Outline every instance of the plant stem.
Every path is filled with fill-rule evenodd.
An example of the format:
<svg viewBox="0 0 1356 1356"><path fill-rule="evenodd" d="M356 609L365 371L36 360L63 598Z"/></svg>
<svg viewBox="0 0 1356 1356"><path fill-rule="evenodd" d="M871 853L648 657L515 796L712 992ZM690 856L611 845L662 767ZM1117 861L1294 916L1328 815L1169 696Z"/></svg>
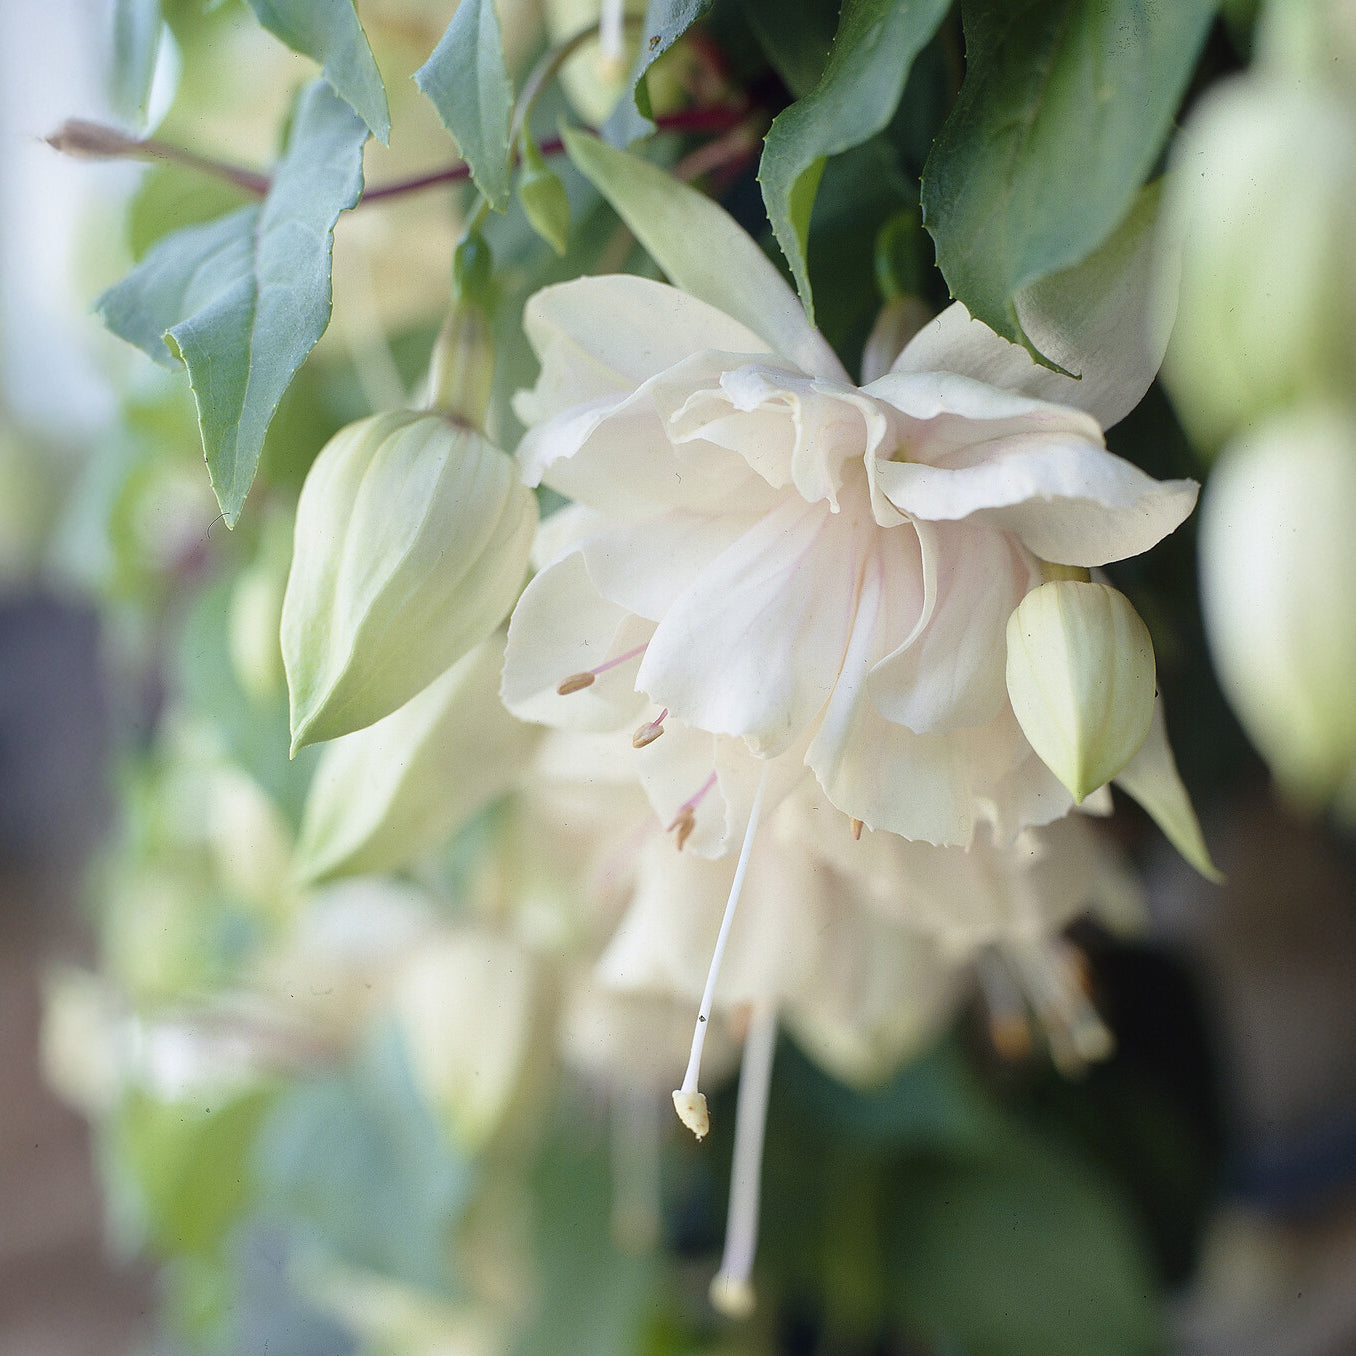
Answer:
<svg viewBox="0 0 1356 1356"><path fill-rule="evenodd" d="M56 150L64 154L91 159L131 159L178 164L232 184L248 195L263 197L271 184L268 176L204 156L163 141L130 137L111 127L81 120L69 120L45 140ZM731 105L688 109L656 118L658 132L716 133L731 130L748 116L748 109ZM440 169L366 190L359 204L391 199L429 188L459 182L471 177L469 168L463 160ZM564 143L557 137L540 143L543 156L562 152Z"/></svg>

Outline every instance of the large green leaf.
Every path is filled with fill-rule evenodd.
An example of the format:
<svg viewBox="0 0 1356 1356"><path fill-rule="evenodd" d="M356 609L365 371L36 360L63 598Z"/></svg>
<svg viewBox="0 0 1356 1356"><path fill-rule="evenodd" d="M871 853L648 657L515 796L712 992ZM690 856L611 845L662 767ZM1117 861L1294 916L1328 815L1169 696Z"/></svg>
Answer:
<svg viewBox="0 0 1356 1356"><path fill-rule="evenodd" d="M332 234L339 212L356 204L362 192L362 146L367 134L364 124L323 82L307 87L298 104L289 141L265 201L205 225L182 230L160 240L131 274L102 295L95 304L110 329L168 367L179 357L188 367L211 482L228 525L234 525L254 477L267 428L292 377L325 330L330 317Z"/></svg>
<svg viewBox="0 0 1356 1356"><path fill-rule="evenodd" d="M688 29L711 8L713 0L649 0L641 46L628 80L628 87L632 92L632 99L622 99L604 127L604 136L614 145L623 146L654 131L644 77L655 61L671 48Z"/></svg>
<svg viewBox="0 0 1356 1356"><path fill-rule="evenodd" d="M419 88L429 98L470 168L477 187L497 212L507 208L510 188L510 126L514 94L506 66L494 0L463 0L430 58L413 76Z"/></svg>
<svg viewBox="0 0 1356 1356"><path fill-rule="evenodd" d="M292 49L320 63L325 78L383 143L389 143L390 119L384 84L352 0L248 0L260 23Z"/></svg>
<svg viewBox="0 0 1356 1356"><path fill-rule="evenodd" d="M928 159L923 182L924 220L936 243L938 263L954 296L999 334L1034 347L1020 324L1012 298L1020 288L1079 262L1108 237L1125 214L1158 155L1213 14L1213 0L968 0L963 6L968 68L959 98Z"/></svg>
<svg viewBox="0 0 1356 1356"><path fill-rule="evenodd" d="M778 115L767 135L759 173L771 225L791 268L801 298L812 321L814 314L806 251L811 213L826 158L854 147L880 131L891 119L915 57L931 37L949 8L949 0L846 0L825 70L814 90Z"/></svg>

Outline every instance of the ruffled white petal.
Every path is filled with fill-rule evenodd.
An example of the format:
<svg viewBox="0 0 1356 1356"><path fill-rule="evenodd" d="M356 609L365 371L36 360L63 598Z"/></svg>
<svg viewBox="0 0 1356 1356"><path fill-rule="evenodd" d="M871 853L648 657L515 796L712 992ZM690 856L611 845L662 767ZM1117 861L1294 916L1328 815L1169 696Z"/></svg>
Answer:
<svg viewBox="0 0 1356 1356"><path fill-rule="evenodd" d="M561 681L575 673L592 669L647 642L653 626L601 597L589 578L582 554L576 550L546 568L529 583L519 601L510 623L501 693L506 707L521 719L566 728L601 731L622 728L643 718L646 702L633 688L640 655L601 674L592 686L561 697L556 690Z"/></svg>
<svg viewBox="0 0 1356 1356"><path fill-rule="evenodd" d="M669 513L607 530L594 536L583 548L589 574L602 596L636 614L657 622L709 563L758 522L757 513L729 512L721 514L676 510Z"/></svg>
<svg viewBox="0 0 1356 1356"><path fill-rule="evenodd" d="M687 723L712 732L743 736L757 753L770 756L784 751L818 712L831 692L850 632L861 559L870 544L871 530L863 495L860 512L833 514L825 503L810 505L791 495L709 564L667 611L655 632L636 683Z"/></svg>
<svg viewBox="0 0 1356 1356"><path fill-rule="evenodd" d="M939 524L915 523L916 538L920 546L924 596L919 625L906 642L872 667L868 685L870 698L881 715L918 733L941 733L953 728L983 725L994 719L1007 700L1004 672L1006 623L1016 604L1040 578L1036 566L1007 535L971 523ZM890 574L890 588L897 588L902 571L897 566ZM915 533L901 529L890 537L913 538Z"/></svg>
<svg viewBox="0 0 1356 1356"><path fill-rule="evenodd" d="M1158 482L1124 460L1085 441L1067 436L1024 435L984 444L942 466L880 461L872 468L878 490L899 512L928 521L954 521L980 513L990 526L1015 533L1027 548L1043 559L1074 566L1093 566L1142 553L1178 527L1194 507L1199 487L1191 481Z"/></svg>
<svg viewBox="0 0 1356 1356"><path fill-rule="evenodd" d="M718 348L749 354L769 351L766 343L756 334L720 310L672 286L631 275L580 278L543 289L528 300L523 317L524 331L543 366L535 387L516 396L513 408L525 425L539 424L581 404L625 395L650 378L697 352Z"/></svg>
<svg viewBox="0 0 1356 1356"><path fill-rule="evenodd" d="M807 378L796 372L764 365L747 365L721 375L718 385L690 393L669 415L669 424L676 442L698 438L734 452L775 489L793 485L808 503L827 498L836 511L846 463L860 460L865 449L878 447L886 431L886 416L877 403L860 395L854 388Z"/></svg>

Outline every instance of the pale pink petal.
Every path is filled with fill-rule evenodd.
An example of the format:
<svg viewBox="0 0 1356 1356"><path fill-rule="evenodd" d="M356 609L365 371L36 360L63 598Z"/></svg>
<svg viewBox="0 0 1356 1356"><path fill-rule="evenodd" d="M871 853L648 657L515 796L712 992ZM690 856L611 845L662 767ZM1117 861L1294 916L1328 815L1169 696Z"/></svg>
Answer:
<svg viewBox="0 0 1356 1356"><path fill-rule="evenodd" d="M873 530L861 495L861 510L833 514L825 503L809 505L791 496L709 564L667 611L652 640L636 682L654 699L690 724L713 732L743 736L758 754L774 755L789 747L823 705L833 687L851 627L861 558L869 546Z"/></svg>
<svg viewBox="0 0 1356 1356"><path fill-rule="evenodd" d="M1014 608L1029 589L1040 582L1037 565L1006 534L972 523L934 524L919 522L915 526L922 553L921 574L924 586L922 621L915 634L872 668L868 685L871 701L883 716L918 733L939 733L959 727L984 725L992 721L1007 701L1005 673L1007 622ZM899 570L889 575L889 587L898 588ZM899 529L898 536L912 538L914 533Z"/></svg>
<svg viewBox="0 0 1356 1356"><path fill-rule="evenodd" d="M615 399L683 359L703 350L722 349L748 354L769 352L767 344L755 333L716 308L666 284L630 275L579 278L543 289L530 297L523 314L523 328L543 367L535 387L516 396L515 411L524 424L538 424L578 405L608 397Z"/></svg>
<svg viewBox="0 0 1356 1356"><path fill-rule="evenodd" d="M1094 419L1075 408L1038 399L963 376L944 372L894 373L873 382L863 392L905 416L894 428L901 441L893 456L897 460L946 465L950 457L975 445L1024 434L1071 435L1101 446L1103 433Z"/></svg>
<svg viewBox="0 0 1356 1356"><path fill-rule="evenodd" d="M859 461L866 450L880 445L887 422L879 406L850 387L803 376L796 372L762 364L743 366L721 375L718 386L691 392L669 413L669 424L676 442L698 438L738 454L774 488L792 484L809 503L827 498L836 510L844 463Z"/></svg>
<svg viewBox="0 0 1356 1356"><path fill-rule="evenodd" d="M636 614L658 622L679 595L686 591L704 568L758 522L758 514L745 512L707 513L679 510L597 533L583 548L589 574L602 596Z"/></svg>
<svg viewBox="0 0 1356 1356"><path fill-rule="evenodd" d="M644 646L653 627L600 596L589 578L582 554L576 550L546 568L529 583L515 608L510 624L501 694L508 709L523 720L585 730L623 729L632 720L639 724L647 703L633 688L641 654L600 674L592 686L562 697L556 690L563 679Z"/></svg>
<svg viewBox="0 0 1356 1356"><path fill-rule="evenodd" d="M838 680L805 759L834 807L871 827L935 843L968 844L973 828L967 744L955 735L917 734L879 714L868 693L868 675L875 656L895 643L899 633L910 630L909 608L898 609L893 600L894 580L888 580L877 555L867 565L850 643Z"/></svg>
<svg viewBox="0 0 1356 1356"><path fill-rule="evenodd" d="M516 451L526 484L544 483L568 497L624 521L639 521L671 508L719 508L735 499L750 510L772 504L775 494L741 459L697 439L675 447L656 403L656 394L675 385L683 390L716 385L723 371L746 360L746 355L704 352L689 356L673 368L622 397L606 396L568 409L528 430Z"/></svg>
<svg viewBox="0 0 1356 1356"><path fill-rule="evenodd" d="M595 969L596 978L609 989L679 994L695 1002L701 994L735 867L733 855L714 861L674 851L670 843L652 839L641 852L634 900ZM808 855L787 852L764 832L756 838L715 996L716 1007L725 1009L759 999L790 997L813 981L819 937L831 920L826 874Z"/></svg>
<svg viewBox="0 0 1356 1356"><path fill-rule="evenodd" d="M872 470L880 493L900 512L925 521L955 521L980 513L990 525L1015 533L1032 552L1046 560L1076 566L1094 566L1146 551L1182 523L1194 505L1199 487L1190 480L1158 482L1121 458L1076 437L1028 435L981 445L944 467L898 462L878 462Z"/></svg>

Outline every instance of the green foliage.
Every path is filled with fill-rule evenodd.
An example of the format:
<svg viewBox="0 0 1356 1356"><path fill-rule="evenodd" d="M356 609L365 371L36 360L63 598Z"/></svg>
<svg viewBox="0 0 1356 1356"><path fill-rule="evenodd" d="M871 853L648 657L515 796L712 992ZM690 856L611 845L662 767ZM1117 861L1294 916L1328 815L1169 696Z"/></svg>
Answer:
<svg viewBox="0 0 1356 1356"><path fill-rule="evenodd" d="M336 93L361 117L370 131L383 143L389 143L391 126L384 83L351 0L248 0L260 23L294 50L311 58L321 65L324 76Z"/></svg>
<svg viewBox="0 0 1356 1356"><path fill-rule="evenodd" d="M162 35L162 20L160 0L115 0L113 15L113 72L112 103L118 113L137 125L144 124Z"/></svg>
<svg viewBox="0 0 1356 1356"><path fill-rule="evenodd" d="M143 1227L151 1247L163 1255L209 1257L221 1252L231 1228L252 1204L257 1188L252 1162L253 1139L273 1095L272 1089L254 1088L245 1091L204 1093L167 1102L137 1091L127 1096L112 1125L113 1147L125 1164L139 1192Z"/></svg>
<svg viewBox="0 0 1356 1356"><path fill-rule="evenodd" d="M167 367L182 357L193 387L209 475L227 523L234 526L254 477L267 428L291 379L327 326L330 317L332 231L340 211L357 203L362 187L361 151L367 128L324 84L316 83L302 94L287 147L262 206L245 208L206 225L184 229L160 241L128 277L103 294L96 304L109 328Z"/></svg>
<svg viewBox="0 0 1356 1356"><path fill-rule="evenodd" d="M826 159L869 139L889 122L902 93L913 62L947 13L950 0L846 0L824 73L812 91L777 117L768 133L760 167L760 178L771 224L791 267L799 294L812 320L814 311L806 254L811 214Z"/></svg>
<svg viewBox="0 0 1356 1356"><path fill-rule="evenodd" d="M645 78L651 66L673 46L693 24L711 9L714 0L649 0L643 31L642 44L627 82L633 97L621 100L604 129L604 135L614 145L623 146L654 131Z"/></svg>
<svg viewBox="0 0 1356 1356"><path fill-rule="evenodd" d="M235 185L177 165L166 164L153 167L144 177L129 207L128 220L128 244L134 259L139 260L163 237L181 229L209 222L248 204L248 195Z"/></svg>
<svg viewBox="0 0 1356 1356"><path fill-rule="evenodd" d="M1000 335L1029 346L1012 300L1020 288L1081 261L1115 229L1156 161L1213 14L1210 0L969 0L962 7L966 38L966 77L956 104L925 166L922 198L926 225L936 242L938 263L954 295Z"/></svg>
<svg viewBox="0 0 1356 1356"><path fill-rule="evenodd" d="M566 1348L596 1356L631 1356L646 1349L641 1337L656 1305L661 1273L654 1253L621 1251L612 1240L607 1146L598 1121L592 1121L592 1133L580 1134L581 1125L589 1124L587 1107L568 1093L556 1115L553 1133L536 1164L532 1179L536 1208L535 1250L543 1280L535 1313L514 1351L514 1356L553 1356Z"/></svg>
<svg viewBox="0 0 1356 1356"><path fill-rule="evenodd" d="M289 1225L301 1227L315 1246L334 1259L443 1293L453 1290L451 1232L468 1202L473 1184L473 1166L453 1150L414 1087L404 1048L394 1027L381 1029L349 1069L295 1085L280 1096L260 1130L256 1162L269 1210Z"/></svg>
<svg viewBox="0 0 1356 1356"><path fill-rule="evenodd" d="M493 0L466 0L458 9L434 52L413 77L422 92L429 98L470 168L477 187L495 211L505 210L510 190L510 127L514 92L505 64L501 34Z"/></svg>
<svg viewBox="0 0 1356 1356"><path fill-rule="evenodd" d="M821 78L838 23L839 6L831 0L820 0L789 7L781 0L743 0L741 11L767 57L791 93L798 99L809 93Z"/></svg>

